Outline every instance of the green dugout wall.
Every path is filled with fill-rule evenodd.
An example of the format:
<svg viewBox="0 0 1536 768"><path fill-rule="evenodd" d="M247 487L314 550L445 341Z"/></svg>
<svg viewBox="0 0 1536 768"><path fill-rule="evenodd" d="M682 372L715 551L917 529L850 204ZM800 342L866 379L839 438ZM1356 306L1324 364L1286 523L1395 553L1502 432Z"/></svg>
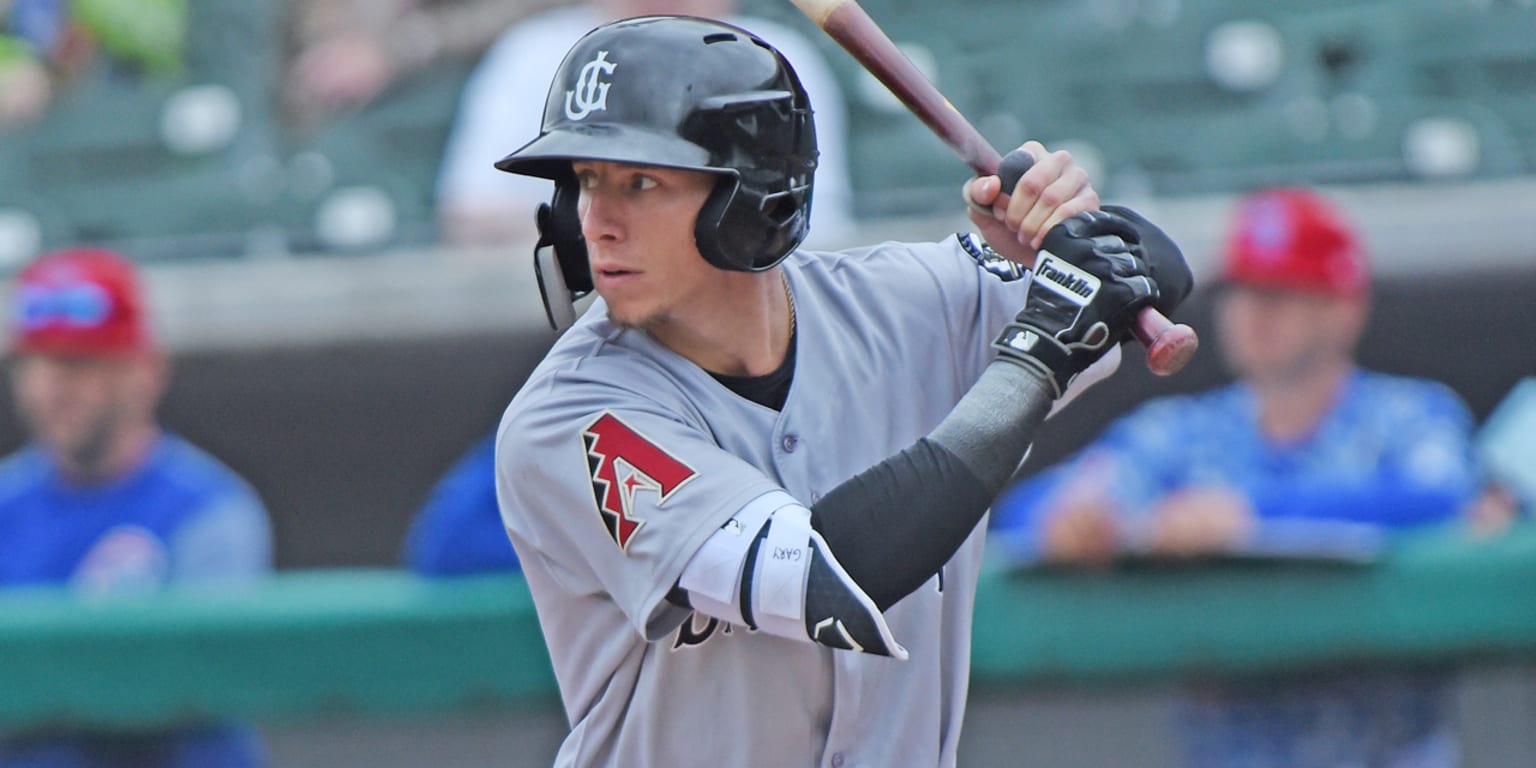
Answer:
<svg viewBox="0 0 1536 768"><path fill-rule="evenodd" d="M526 711L557 706L557 696L531 600L520 577L494 577L433 583L394 570L318 569L282 573L270 584L238 594L187 591L151 598L86 604L48 590L0 596L0 730L71 724L131 728L212 715L278 722L325 716L366 717L444 712L484 706ZM1403 539L1376 565L1230 563L1085 574L988 570L979 591L973 661L977 688L1071 682L1131 682L1205 675L1239 675L1354 665L1480 662L1536 657L1536 526L1526 523L1495 539L1475 540L1458 529Z"/></svg>

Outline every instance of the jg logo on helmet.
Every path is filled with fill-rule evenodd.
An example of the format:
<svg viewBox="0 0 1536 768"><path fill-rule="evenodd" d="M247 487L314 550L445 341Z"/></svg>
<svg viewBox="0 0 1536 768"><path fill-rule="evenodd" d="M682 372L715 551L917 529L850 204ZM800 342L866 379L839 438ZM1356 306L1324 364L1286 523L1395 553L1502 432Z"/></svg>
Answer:
<svg viewBox="0 0 1536 768"><path fill-rule="evenodd" d="M607 51L599 51L594 59L583 66L579 73L575 89L566 92L565 107L566 116L573 121L582 120L592 112L605 110L607 96L611 83L602 82L598 79L604 75L611 76L618 64L606 60Z"/></svg>

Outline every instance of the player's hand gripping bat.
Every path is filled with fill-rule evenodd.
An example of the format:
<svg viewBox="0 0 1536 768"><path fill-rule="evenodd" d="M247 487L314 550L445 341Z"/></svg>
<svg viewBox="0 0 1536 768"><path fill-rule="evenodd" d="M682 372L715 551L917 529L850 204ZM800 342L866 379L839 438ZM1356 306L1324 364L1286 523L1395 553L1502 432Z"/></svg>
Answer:
<svg viewBox="0 0 1536 768"><path fill-rule="evenodd" d="M979 174L1001 176L1004 192L1010 192L1029 166L1030 158L1022 153L1011 153L1007 164L1000 170L1000 155L971 124L907 58L855 0L791 0L797 7L854 57ZM1153 307L1146 307L1139 312L1133 327L1134 334L1147 348L1149 370L1165 377L1183 368L1198 348L1198 337L1188 325L1173 323Z"/></svg>

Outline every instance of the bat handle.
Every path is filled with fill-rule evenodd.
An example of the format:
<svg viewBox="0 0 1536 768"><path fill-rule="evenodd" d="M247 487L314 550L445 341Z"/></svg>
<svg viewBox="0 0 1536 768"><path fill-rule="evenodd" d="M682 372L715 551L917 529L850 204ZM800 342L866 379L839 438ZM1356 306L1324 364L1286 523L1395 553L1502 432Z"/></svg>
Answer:
<svg viewBox="0 0 1536 768"><path fill-rule="evenodd" d="M1133 324L1133 334L1147 349L1147 366L1155 375L1166 376L1178 372L1191 360L1198 348L1198 336L1189 325L1175 324L1155 308L1149 306L1139 310ZM1003 157L996 167L1003 191L1010 194L1022 176L1033 164L1033 157L1020 150L1013 150Z"/></svg>

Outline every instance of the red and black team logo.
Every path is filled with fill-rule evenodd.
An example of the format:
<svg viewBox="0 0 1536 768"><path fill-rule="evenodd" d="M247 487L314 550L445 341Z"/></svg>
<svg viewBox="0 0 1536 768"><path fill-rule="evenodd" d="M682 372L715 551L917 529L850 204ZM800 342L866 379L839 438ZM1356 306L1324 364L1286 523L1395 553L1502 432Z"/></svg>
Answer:
<svg viewBox="0 0 1536 768"><path fill-rule="evenodd" d="M637 490L648 489L657 495L656 507L660 507L674 492L697 474L694 470L648 440L612 413L606 411L581 432L586 449L595 503L609 535L626 552L635 534L646 522L634 515L634 500Z"/></svg>

